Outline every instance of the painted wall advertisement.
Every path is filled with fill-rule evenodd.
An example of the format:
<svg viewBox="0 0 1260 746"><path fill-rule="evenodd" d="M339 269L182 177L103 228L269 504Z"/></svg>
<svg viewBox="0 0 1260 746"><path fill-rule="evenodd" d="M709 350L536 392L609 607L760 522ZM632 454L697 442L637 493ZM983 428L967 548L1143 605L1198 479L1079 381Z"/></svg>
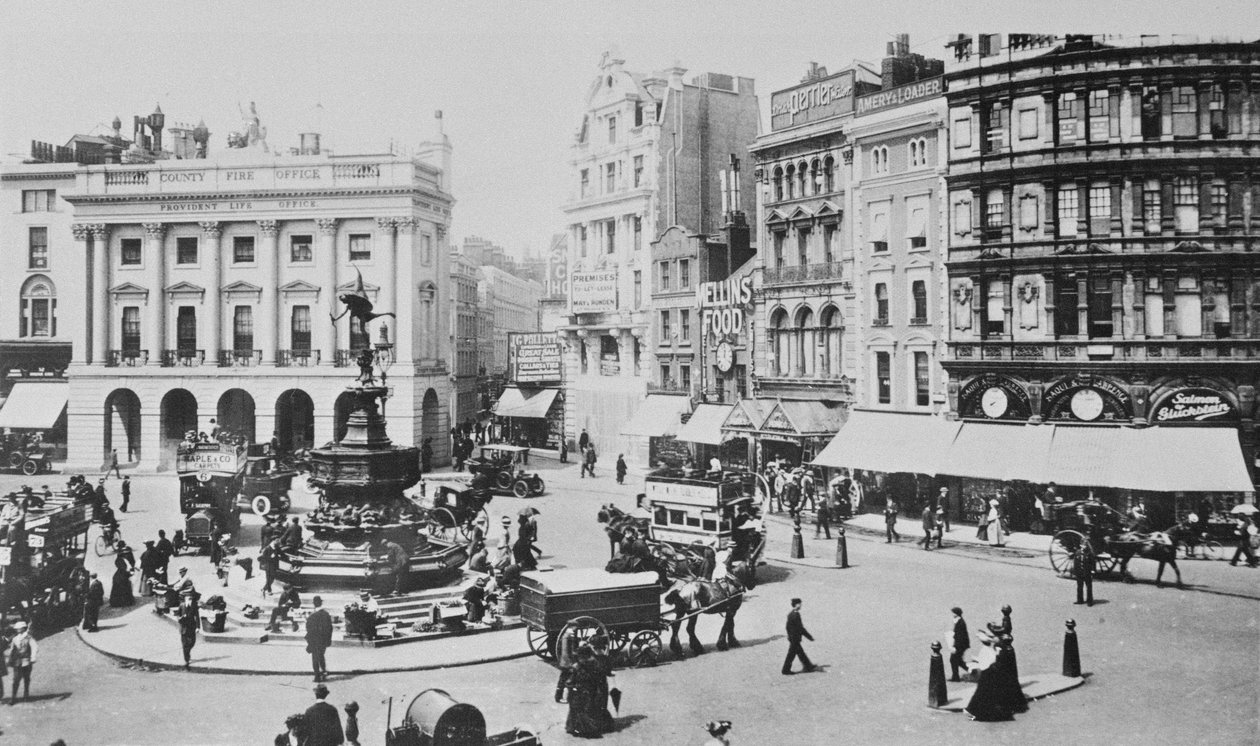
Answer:
<svg viewBox="0 0 1260 746"><path fill-rule="evenodd" d="M943 77L938 76L859 97L857 100L856 115L864 115L942 95L943 91Z"/></svg>
<svg viewBox="0 0 1260 746"><path fill-rule="evenodd" d="M1218 392L1204 388L1183 388L1164 398L1153 410L1151 418L1152 424L1158 424L1178 422L1231 421L1238 421L1238 411L1225 396Z"/></svg>
<svg viewBox="0 0 1260 746"><path fill-rule="evenodd" d="M545 383L560 382L562 378L563 354L561 342L556 333L508 333L509 359L509 379L517 383Z"/></svg>
<svg viewBox="0 0 1260 746"><path fill-rule="evenodd" d="M772 93L771 102L771 128L775 131L851 112L854 108L854 73L850 70L842 72L819 81L814 81L804 85Z"/></svg>
<svg viewBox="0 0 1260 746"><path fill-rule="evenodd" d="M596 271L594 272L577 272L573 274L570 289L570 313L593 313L616 310L618 306L617 295L617 271Z"/></svg>

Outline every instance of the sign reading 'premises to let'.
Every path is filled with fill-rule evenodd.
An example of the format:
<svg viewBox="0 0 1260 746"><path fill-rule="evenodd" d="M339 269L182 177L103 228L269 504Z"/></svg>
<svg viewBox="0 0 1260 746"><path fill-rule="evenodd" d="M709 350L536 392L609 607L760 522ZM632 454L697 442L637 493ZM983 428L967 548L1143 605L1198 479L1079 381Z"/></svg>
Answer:
<svg viewBox="0 0 1260 746"><path fill-rule="evenodd" d="M570 309L572 313L591 313L617 310L617 271L596 271L594 272L577 272L573 274L570 289Z"/></svg>

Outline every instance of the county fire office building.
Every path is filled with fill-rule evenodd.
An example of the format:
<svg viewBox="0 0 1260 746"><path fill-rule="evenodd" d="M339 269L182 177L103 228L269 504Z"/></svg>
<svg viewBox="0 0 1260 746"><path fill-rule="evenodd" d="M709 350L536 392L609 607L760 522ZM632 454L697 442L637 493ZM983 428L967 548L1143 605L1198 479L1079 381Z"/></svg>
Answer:
<svg viewBox="0 0 1260 746"><path fill-rule="evenodd" d="M44 327L73 344L73 360L68 371L68 457L71 468L96 468L111 450L143 471L168 468L185 431L210 431L212 418L222 427L264 442L275 432L285 447L333 441L349 413L345 389L356 377L355 351L382 342L379 327L388 326L388 427L395 442L415 445L430 436L437 460L446 456L450 387L447 372L448 255L444 244L452 206L448 180L450 145L444 137L427 150L444 169L414 158L389 155L339 156L308 147L302 154L274 155L257 148L231 149L207 159L174 159L159 151L130 151L137 163L76 164L28 162L4 167L5 200L13 208L30 185L56 191L57 206L38 257L33 244L18 271L46 286L56 299L54 321ZM397 314L371 323L371 338L347 316L334 324L328 317L343 310L337 295L354 291L361 273L363 288L377 311ZM6 227L8 244L27 244L32 226ZM4 313L2 337L13 338L20 318ZM6 307L20 307L6 285ZM22 181L22 174L42 175L43 182Z"/></svg>

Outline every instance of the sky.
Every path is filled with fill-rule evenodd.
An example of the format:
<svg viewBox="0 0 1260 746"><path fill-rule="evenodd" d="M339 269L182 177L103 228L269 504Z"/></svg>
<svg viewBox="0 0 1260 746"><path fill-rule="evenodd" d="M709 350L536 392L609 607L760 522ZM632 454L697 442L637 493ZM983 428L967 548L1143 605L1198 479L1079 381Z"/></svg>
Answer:
<svg viewBox="0 0 1260 746"><path fill-rule="evenodd" d="M873 3L778 0L710 2L643 0L624 2L539 0L532 2L333 2L326 0L120 3L7 0L0 4L0 156L27 153L30 139L63 144L76 133L106 132L117 114L128 137L132 117L161 106L168 124L205 122L211 131L211 150L223 149L227 133L241 128L239 107L254 102L273 149L295 146L298 132L319 129L325 145L340 153L379 153L408 147L436 136L436 110L453 145L453 243L475 234L520 252L545 253L551 235L564 229L561 207L570 193L569 151L582 116L584 96L604 51L612 50L632 71L649 72L679 64L691 74L717 72L755 78L766 130L769 93L797 84L811 60L835 70L857 59L877 64L895 33L909 33L912 51L943 59L945 41L960 32L1121 32L1226 34L1260 38L1254 0L1194 3L1061 0L1033 2L940 3L889 0Z"/></svg>

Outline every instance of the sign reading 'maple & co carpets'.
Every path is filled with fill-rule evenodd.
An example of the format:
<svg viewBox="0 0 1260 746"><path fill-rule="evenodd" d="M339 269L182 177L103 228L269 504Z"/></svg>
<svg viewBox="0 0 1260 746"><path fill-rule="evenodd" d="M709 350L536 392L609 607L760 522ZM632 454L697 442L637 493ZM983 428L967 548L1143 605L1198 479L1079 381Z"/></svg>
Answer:
<svg viewBox="0 0 1260 746"><path fill-rule="evenodd" d="M1234 421L1238 419L1238 411L1221 393L1205 388L1184 388L1173 392L1158 403L1152 411L1151 420L1152 424L1192 421Z"/></svg>
<svg viewBox="0 0 1260 746"><path fill-rule="evenodd" d="M577 272L573 274L570 286L570 313L592 313L617 310L617 271L596 271L594 272Z"/></svg>

